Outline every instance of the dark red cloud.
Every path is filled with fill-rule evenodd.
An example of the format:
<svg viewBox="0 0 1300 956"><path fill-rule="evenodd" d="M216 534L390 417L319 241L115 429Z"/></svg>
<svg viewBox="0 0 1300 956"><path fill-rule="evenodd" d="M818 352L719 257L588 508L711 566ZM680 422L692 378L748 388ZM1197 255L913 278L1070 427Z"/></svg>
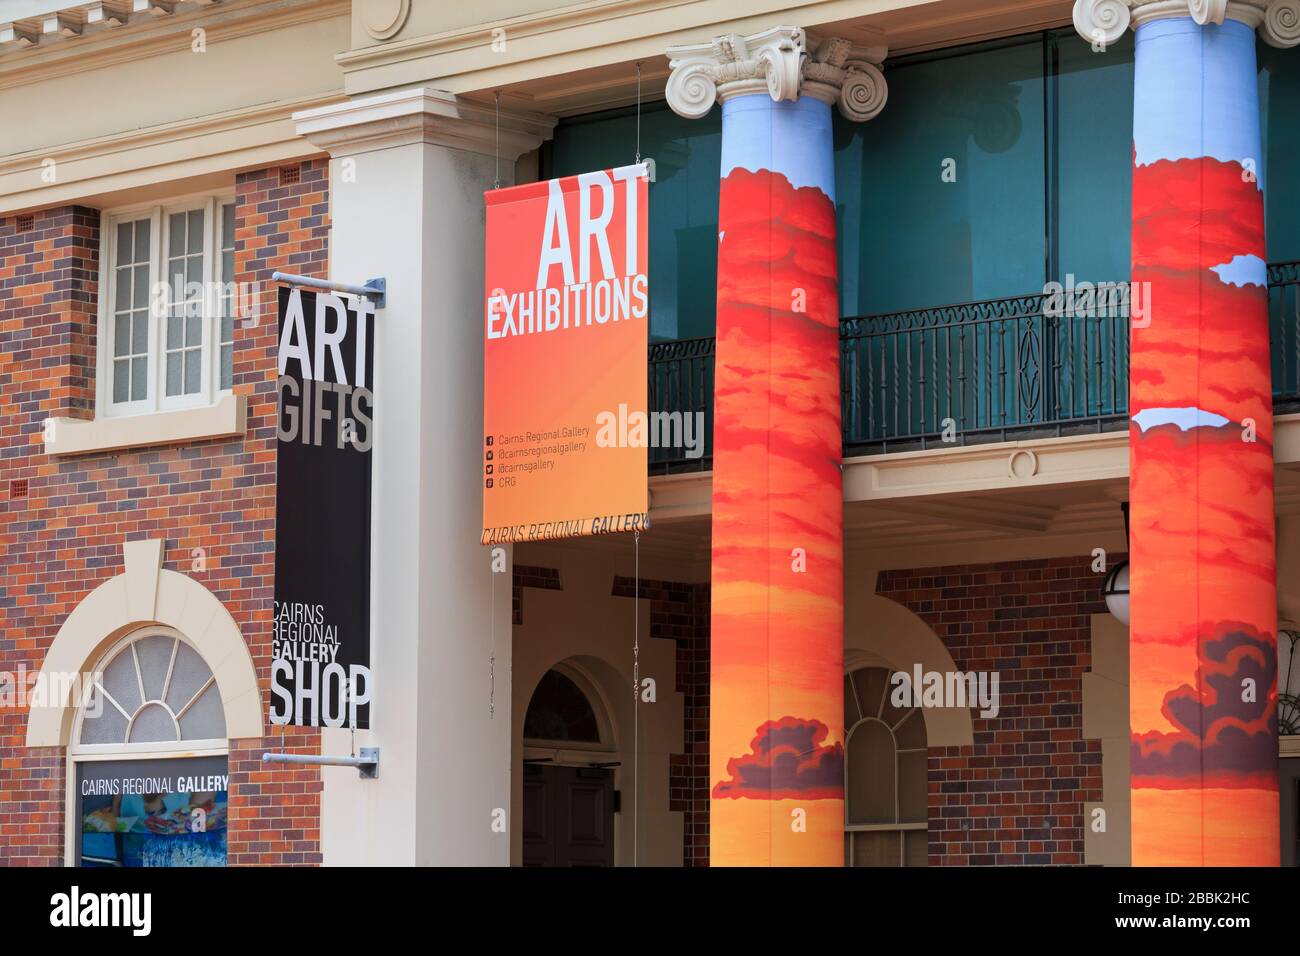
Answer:
<svg viewBox="0 0 1300 956"><path fill-rule="evenodd" d="M1202 642L1199 656L1201 691L1185 684L1165 695L1162 714L1179 729L1173 733L1150 732L1133 736L1131 747L1131 774L1145 786L1172 789L1207 786L1228 787L1252 787L1276 779L1277 751L1276 680L1276 653L1272 640L1239 623L1222 624L1222 636ZM1243 680L1254 680L1254 701L1243 701Z"/></svg>
<svg viewBox="0 0 1300 956"><path fill-rule="evenodd" d="M751 743L751 753L728 760L727 769L731 779L715 784L713 798L802 799L840 799L843 795L844 760L842 744L822 745L828 734L828 727L820 721L787 716L761 725Z"/></svg>

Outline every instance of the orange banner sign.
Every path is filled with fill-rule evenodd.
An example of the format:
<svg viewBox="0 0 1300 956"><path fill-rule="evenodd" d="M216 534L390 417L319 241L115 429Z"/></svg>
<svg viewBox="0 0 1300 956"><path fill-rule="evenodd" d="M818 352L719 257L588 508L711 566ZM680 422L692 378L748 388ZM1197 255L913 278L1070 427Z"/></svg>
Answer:
<svg viewBox="0 0 1300 956"><path fill-rule="evenodd" d="M483 544L550 539L641 530L648 526L648 452L650 429L647 398L648 296L647 254L648 176L643 164L486 192L485 369L483 460Z"/></svg>

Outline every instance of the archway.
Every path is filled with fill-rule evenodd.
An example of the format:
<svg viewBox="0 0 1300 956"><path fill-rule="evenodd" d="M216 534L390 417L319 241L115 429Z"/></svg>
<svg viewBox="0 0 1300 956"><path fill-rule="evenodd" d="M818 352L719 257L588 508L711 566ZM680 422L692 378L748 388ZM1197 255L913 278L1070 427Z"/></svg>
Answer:
<svg viewBox="0 0 1300 956"><path fill-rule="evenodd" d="M523 866L613 866L615 858L614 814L617 808L618 793L614 787L614 770L622 763L613 740L613 724L596 685L572 662L562 662L546 672L533 691L524 718L522 858Z"/></svg>

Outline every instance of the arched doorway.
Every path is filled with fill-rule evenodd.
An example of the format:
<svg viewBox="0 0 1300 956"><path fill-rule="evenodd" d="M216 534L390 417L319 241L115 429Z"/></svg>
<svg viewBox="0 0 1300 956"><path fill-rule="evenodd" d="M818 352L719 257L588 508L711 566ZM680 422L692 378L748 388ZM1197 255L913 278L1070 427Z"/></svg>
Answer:
<svg viewBox="0 0 1300 956"><path fill-rule="evenodd" d="M925 866L927 862L927 733L921 707L899 706L894 697L893 671L883 666L863 666L845 676L845 861L847 866Z"/></svg>
<svg viewBox="0 0 1300 956"><path fill-rule="evenodd" d="M593 684L577 669L568 665L557 665L543 675L532 695L524 719L523 816L523 866L613 866L615 856L614 815L618 801L613 772L619 763L608 718Z"/></svg>
<svg viewBox="0 0 1300 956"><path fill-rule="evenodd" d="M74 809L71 848L74 865L97 867L220 866L226 863L228 790L226 713L210 666L180 632L166 626L145 626L116 641L93 666L93 690L75 716L68 752L69 806Z"/></svg>

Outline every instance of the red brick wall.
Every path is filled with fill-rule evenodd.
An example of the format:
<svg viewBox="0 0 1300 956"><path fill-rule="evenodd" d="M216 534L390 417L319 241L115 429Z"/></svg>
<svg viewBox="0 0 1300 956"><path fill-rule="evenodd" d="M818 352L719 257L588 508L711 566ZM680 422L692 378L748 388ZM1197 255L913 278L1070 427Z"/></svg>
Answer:
<svg viewBox="0 0 1300 956"><path fill-rule="evenodd" d="M38 672L55 625L79 598L74 578L83 572L98 581L97 572L86 572L87 561L102 560L98 542L88 541L86 530L69 522L71 500L85 497L75 484L60 480L41 452L42 419L53 412L85 418L93 407L94 310L97 293L99 218L96 210L72 206L40 211L29 216L0 219L0 614L0 670L14 676ZM9 702L0 708L0 865L58 865L62 860L64 759L62 748L25 749L26 712Z"/></svg>
<svg viewBox="0 0 1300 956"><path fill-rule="evenodd" d="M279 168L239 174L236 181L236 280L260 283L256 324L236 322L233 390L249 397L245 438L51 460L42 450L41 421L49 415L89 415L94 403L93 370L98 214L74 207L36 213L34 232L16 232L16 218L0 219L0 515L0 608L5 614L0 640L0 670L37 666L68 613L100 582L122 571L121 544L144 536L165 538L165 568L193 575L229 609L249 644L267 707L274 558L276 305L269 274L277 268L324 277L327 269L327 162L318 160L302 163L300 183L279 186ZM278 734L231 745L230 862L319 863L319 771L250 767L250 754L280 743ZM0 709L0 862L58 863L62 858L62 756L25 751L26 712ZM318 753L318 734L298 732L287 740L292 749ZM10 501L8 483L28 478L28 498ZM196 547L206 550L205 570L193 570L190 553Z"/></svg>
<svg viewBox="0 0 1300 956"><path fill-rule="evenodd" d="M1084 802L1102 798L1100 742L1082 738L1082 675L1090 666L1090 614L1106 612L1100 593L1102 576L1091 571L1088 558L1068 558L985 565L882 572L878 592L901 603L920 616L945 643L960 671L997 671L1000 676L1000 708L996 718L984 719L973 709L974 746L929 748L929 865L1083 864Z"/></svg>
<svg viewBox="0 0 1300 956"><path fill-rule="evenodd" d="M684 696L684 736L682 753L670 755L669 810L683 813L683 860L685 866L708 866L709 858L709 640L709 601L710 585L650 580L641 580L640 597L650 600L650 637L675 640L677 647L676 690ZM630 597L636 592L633 578L615 577L613 594Z"/></svg>

